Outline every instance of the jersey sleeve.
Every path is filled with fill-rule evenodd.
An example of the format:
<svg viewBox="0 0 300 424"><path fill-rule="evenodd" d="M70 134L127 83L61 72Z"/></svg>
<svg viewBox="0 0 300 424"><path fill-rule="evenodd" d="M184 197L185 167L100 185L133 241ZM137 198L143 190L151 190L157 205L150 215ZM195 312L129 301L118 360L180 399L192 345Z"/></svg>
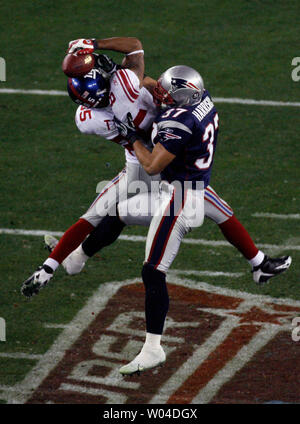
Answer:
<svg viewBox="0 0 300 424"><path fill-rule="evenodd" d="M165 149L176 156L180 154L188 142L192 135L192 131L188 126L183 123L179 121L174 119L158 122L157 127L157 133L153 141L154 144L159 143L163 145Z"/></svg>
<svg viewBox="0 0 300 424"><path fill-rule="evenodd" d="M128 69L120 69L114 73L112 78L110 81L111 88L110 89L110 104L112 108L113 113L118 119L123 120L125 119L128 112L132 107L132 105L136 102L140 95L140 89L139 87L140 83L139 79L136 74L132 71Z"/></svg>

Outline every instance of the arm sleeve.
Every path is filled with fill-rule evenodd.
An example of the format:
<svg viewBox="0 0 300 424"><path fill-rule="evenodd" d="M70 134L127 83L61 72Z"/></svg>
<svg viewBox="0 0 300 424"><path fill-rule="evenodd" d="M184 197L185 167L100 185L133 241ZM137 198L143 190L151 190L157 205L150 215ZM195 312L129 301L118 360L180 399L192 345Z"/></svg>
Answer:
<svg viewBox="0 0 300 424"><path fill-rule="evenodd" d="M181 153L185 146L188 142L192 134L191 128L180 122L171 120L169 121L163 121L158 123L157 130L157 134L154 139L154 145L158 142L162 144L166 150L173 154L177 156Z"/></svg>
<svg viewBox="0 0 300 424"><path fill-rule="evenodd" d="M109 140L110 140L119 135L119 133L116 127L114 122L114 118L110 108L101 109L97 109L87 108L83 106L79 106L76 112L75 118L75 122L77 127L81 133L86 134L91 134L101 136Z"/></svg>

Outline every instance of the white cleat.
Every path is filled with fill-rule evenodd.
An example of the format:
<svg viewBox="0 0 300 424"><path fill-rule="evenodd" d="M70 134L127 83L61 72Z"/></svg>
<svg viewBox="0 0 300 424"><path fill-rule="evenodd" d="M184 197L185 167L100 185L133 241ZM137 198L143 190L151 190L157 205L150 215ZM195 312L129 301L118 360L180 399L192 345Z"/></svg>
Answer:
<svg viewBox="0 0 300 424"><path fill-rule="evenodd" d="M44 240L46 248L51 252L53 251L57 244L58 244L59 240L52 236L52 235L47 234L44 236Z"/></svg>
<svg viewBox="0 0 300 424"><path fill-rule="evenodd" d="M157 348L145 347L145 344L140 352L135 359L128 364L120 368L119 372L123 375L129 375L142 372L160 365L164 363L166 359L165 353L162 347Z"/></svg>

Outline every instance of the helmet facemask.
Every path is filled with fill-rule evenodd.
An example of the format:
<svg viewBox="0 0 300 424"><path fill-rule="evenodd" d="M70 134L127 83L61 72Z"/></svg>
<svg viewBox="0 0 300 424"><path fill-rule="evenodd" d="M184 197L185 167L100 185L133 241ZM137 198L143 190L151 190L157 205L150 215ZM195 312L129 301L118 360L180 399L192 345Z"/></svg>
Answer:
<svg viewBox="0 0 300 424"><path fill-rule="evenodd" d="M153 93L154 101L157 106L164 108L175 106L176 104L175 100L172 97L167 90L165 90L161 84L160 79L159 79Z"/></svg>

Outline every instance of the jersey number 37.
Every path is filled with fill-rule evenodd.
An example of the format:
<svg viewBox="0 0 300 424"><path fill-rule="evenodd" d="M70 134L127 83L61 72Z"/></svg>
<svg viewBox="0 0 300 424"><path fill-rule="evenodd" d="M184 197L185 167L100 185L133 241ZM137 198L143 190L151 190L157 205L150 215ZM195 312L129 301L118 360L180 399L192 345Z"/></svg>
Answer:
<svg viewBox="0 0 300 424"><path fill-rule="evenodd" d="M204 158L200 158L196 160L195 164L199 170L205 170L209 168L211 164L213 157L214 152L214 148L215 132L217 131L219 123L219 118L217 112L214 116L213 123L211 121L206 127L203 135L202 142L204 143L208 141L207 149L208 155L208 156Z"/></svg>

